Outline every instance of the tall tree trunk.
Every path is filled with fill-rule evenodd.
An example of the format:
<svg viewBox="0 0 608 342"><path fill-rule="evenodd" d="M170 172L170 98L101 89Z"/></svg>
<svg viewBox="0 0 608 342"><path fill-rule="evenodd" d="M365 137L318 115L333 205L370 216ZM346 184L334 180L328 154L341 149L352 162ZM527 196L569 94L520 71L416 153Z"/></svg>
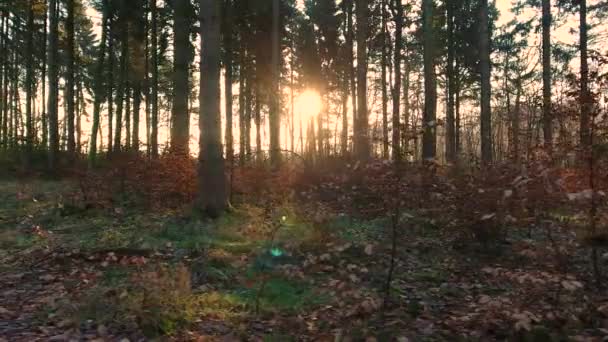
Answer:
<svg viewBox="0 0 608 342"><path fill-rule="evenodd" d="M436 129L437 125L436 118L437 96L437 88L434 61L434 50L435 44L433 28L433 19L434 5L432 0L423 0L423 39L424 79L425 97L423 127L423 150L422 157L426 160L433 160L436 156Z"/></svg>
<svg viewBox="0 0 608 342"><path fill-rule="evenodd" d="M113 8L108 9L109 14L108 23L108 84L107 95L108 109L108 131L107 135L108 143L108 154L112 153L114 149L113 144L113 135L114 102L113 94L114 80L114 50L113 27L113 19L112 21Z"/></svg>
<svg viewBox="0 0 608 342"><path fill-rule="evenodd" d="M480 11L480 38L479 45L481 77L481 156L482 164L487 165L491 163L493 159L492 136L492 131L491 90L490 48L489 23L488 4L488 0L482 0Z"/></svg>
<svg viewBox="0 0 608 342"><path fill-rule="evenodd" d="M281 58L280 39L280 23L281 17L279 0L273 0L272 39L272 62L271 69L272 74L271 93L269 104L270 145L270 156L272 167L278 167L281 161L280 139L281 135L280 130L281 126L280 95L280 62Z"/></svg>
<svg viewBox="0 0 608 342"><path fill-rule="evenodd" d="M150 138L151 120L150 114L151 116L150 83L150 57L149 34L148 13L146 12L144 46L145 44L144 57L145 58L144 65L144 85L145 105L146 145L146 154L149 158L151 154ZM149 1L146 6L149 11Z"/></svg>
<svg viewBox="0 0 608 342"><path fill-rule="evenodd" d="M410 159L408 153L409 155L410 127L410 90L410 66L406 53L404 76L403 94L404 100L403 120L404 122L404 132L402 133L403 139L402 150L405 152L406 160Z"/></svg>
<svg viewBox="0 0 608 342"><path fill-rule="evenodd" d="M522 90L521 81L521 76L518 76L516 83L516 94L512 125L513 139L513 156L516 162L519 162L521 158L521 153L520 149L521 143L520 144L521 110L521 94Z"/></svg>
<svg viewBox="0 0 608 342"><path fill-rule="evenodd" d="M369 125L368 119L367 104L367 37L369 10L367 0L357 0L356 12L357 26L357 93L358 105L355 131L354 138L354 144L355 154L360 161L367 161L370 156Z"/></svg>
<svg viewBox="0 0 608 342"><path fill-rule="evenodd" d="M446 124L446 158L448 162L454 162L456 159L455 136L454 107L455 98L454 94L455 88L455 80L456 76L454 70L455 55L454 28L454 4L451 0L446 3L447 11L447 28L448 50L447 62L448 94Z"/></svg>
<svg viewBox="0 0 608 342"><path fill-rule="evenodd" d="M73 157L76 149L75 138L75 41L74 18L74 0L67 0L67 18L66 22L67 40L67 52L66 87L67 87L66 91L67 117L67 150L69 155Z"/></svg>
<svg viewBox="0 0 608 342"><path fill-rule="evenodd" d="M34 88L34 69L33 52L34 45L33 41L34 23L34 14L33 7L34 3L33 0L29 0L28 2L26 38L26 78L25 82L26 92L26 124L27 134L26 138L27 156L28 162L31 157L34 141L34 134L33 113L32 109Z"/></svg>
<svg viewBox="0 0 608 342"><path fill-rule="evenodd" d="M151 134L150 141L152 157L157 157L159 153L158 148L158 121L159 117L158 98L158 42L157 13L156 0L150 0L152 28L151 36L152 80L151 90L152 92L152 96L151 103L152 101L151 126Z"/></svg>
<svg viewBox="0 0 608 342"><path fill-rule="evenodd" d="M592 140L591 133L591 100L589 90L588 43L587 10L586 0L580 0L580 8L579 13L580 17L579 38L580 60L580 105L581 109L580 122L580 138L582 147L587 148L591 147Z"/></svg>
<svg viewBox="0 0 608 342"><path fill-rule="evenodd" d="M7 99L4 92L5 86L5 76L7 71L5 54L0 54L0 144L2 149L5 150L7 147L7 142L4 135L5 130L4 125L7 119L5 113L5 109L7 106ZM1 51L7 51L7 42L5 30L6 24L5 16L7 11L4 9L0 11L0 47Z"/></svg>
<svg viewBox="0 0 608 342"><path fill-rule="evenodd" d="M233 93L232 89L233 83L233 32L232 27L233 23L232 18L233 5L231 0L228 0L225 6L226 10L223 16L225 20L224 30L224 48L225 54L224 58L225 70L225 113L226 117L225 134L226 156L230 170L232 170L234 158L233 125Z"/></svg>
<svg viewBox="0 0 608 342"><path fill-rule="evenodd" d="M141 85L142 85L140 80L136 80L134 84L133 91L133 118L132 133L131 138L132 140L131 147L134 152L137 153L139 152L140 140L139 132L140 120L141 98Z"/></svg>
<svg viewBox="0 0 608 342"><path fill-rule="evenodd" d="M41 76L42 82L42 113L41 117L42 133L42 147L46 149L48 146L48 116L46 104L47 102L47 82L46 75L47 77L48 47L47 43L48 37L48 9L44 11L43 24L43 43L44 41L42 64L42 72ZM44 0L44 4L48 6L48 1Z"/></svg>
<svg viewBox="0 0 608 342"><path fill-rule="evenodd" d="M347 63L349 71L349 78L351 90L351 94L353 126L357 126L357 119L356 121L357 111L357 82L354 63L354 39L355 37L353 19L353 12L354 0L345 0L347 8L346 12L347 24L346 44L347 52Z"/></svg>
<svg viewBox="0 0 608 342"><path fill-rule="evenodd" d="M245 76L246 74L245 55L246 51L244 47L243 37L241 32L241 37L239 59L239 163L241 166L244 165L246 158L246 146L245 123L246 119L245 102L247 94L246 93L246 86L245 84L246 80Z"/></svg>
<svg viewBox="0 0 608 342"><path fill-rule="evenodd" d="M49 124L49 139L50 145L48 159L49 168L53 173L57 166L59 151L59 133L58 110L58 101L59 97L58 86L59 78L58 74L59 66L58 26L58 17L57 0L49 0L49 26L48 47L49 51L48 56L49 95L47 108Z"/></svg>
<svg viewBox="0 0 608 342"><path fill-rule="evenodd" d="M201 34L202 40L201 49L200 106L200 151L199 155L200 205L201 209L214 218L219 216L228 206L224 161L222 154L220 100L220 89L219 85L220 69L220 0L200 0L200 8L207 9L201 12Z"/></svg>
<svg viewBox="0 0 608 342"><path fill-rule="evenodd" d="M103 90L103 72L105 60L107 33L108 9L108 0L103 0L102 5L103 10L102 27L101 31L102 33L101 41L99 47L99 53L94 78L94 96L93 119L90 142L89 145L89 165L94 166L96 161L97 153L97 140L100 123L100 112L101 102L104 97Z"/></svg>
<svg viewBox="0 0 608 342"><path fill-rule="evenodd" d="M542 0L542 47L543 69L543 126L545 145L551 152L553 140L552 118L551 89L552 85L551 74L551 25L552 21L551 6L550 0Z"/></svg>
<svg viewBox="0 0 608 342"><path fill-rule="evenodd" d="M392 157L395 162L401 162L401 148L400 144L401 138L400 108L401 100L401 64L403 45L402 41L403 27L403 8L401 0L394 0L395 18L395 38L394 61L394 85L392 91L393 99L392 128Z"/></svg>
<svg viewBox="0 0 608 342"><path fill-rule="evenodd" d="M171 146L172 152L180 154L188 154L189 148L189 113L188 109L189 87L189 33L188 16L190 11L189 0L175 0L174 5L174 65L173 82L174 86L173 103L171 134Z"/></svg>
<svg viewBox="0 0 608 342"><path fill-rule="evenodd" d="M388 58L387 47L387 39L388 31L386 21L386 0L382 0L381 5L381 24L382 28L381 65L381 78L382 112L382 156L386 159L389 155L389 146L388 123L388 100L387 77L387 62Z"/></svg>
<svg viewBox="0 0 608 342"><path fill-rule="evenodd" d="M128 101L128 56L129 52L128 37L128 23L124 22L121 28L121 49L119 65L120 63L120 71L117 90L117 105L115 125L114 144L114 152L117 153L121 151L122 139L123 111L125 108ZM128 109L125 114L125 117L128 116Z"/></svg>

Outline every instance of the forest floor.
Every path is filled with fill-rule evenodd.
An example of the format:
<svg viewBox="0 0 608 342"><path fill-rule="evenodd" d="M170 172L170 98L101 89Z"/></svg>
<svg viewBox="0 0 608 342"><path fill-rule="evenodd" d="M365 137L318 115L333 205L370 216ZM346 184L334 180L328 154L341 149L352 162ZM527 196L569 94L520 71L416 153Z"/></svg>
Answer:
<svg viewBox="0 0 608 342"><path fill-rule="evenodd" d="M147 210L116 206L110 210L81 209L68 203L62 195L76 184L66 181L7 181L0 181L0 341L66 341L71 340L138 341L160 336L167 340L238 341L474 341L497 340L560 341L600 341L608 335L608 296L595 287L589 264L588 249L580 247L572 234L558 231L550 240L542 232L513 229L506 242L487 246L459 243L457 235L445 227L439 215L404 209L401 213L407 221L396 235L397 255L389 302L384 302L391 247L391 217L360 218L331 210L331 206L318 206L304 198L278 204L269 209L255 203L238 205L221 220L207 221L178 211Z"/></svg>

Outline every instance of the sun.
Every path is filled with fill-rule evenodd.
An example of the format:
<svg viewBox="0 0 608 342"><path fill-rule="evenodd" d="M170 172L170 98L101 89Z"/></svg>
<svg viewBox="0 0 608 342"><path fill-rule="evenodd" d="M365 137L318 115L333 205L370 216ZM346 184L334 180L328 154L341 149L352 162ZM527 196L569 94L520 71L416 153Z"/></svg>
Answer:
<svg viewBox="0 0 608 342"><path fill-rule="evenodd" d="M323 106L321 98L318 92L312 89L308 89L303 92L296 98L295 107L295 111L301 120L301 121L305 123L312 118L316 117L322 110L322 106Z"/></svg>

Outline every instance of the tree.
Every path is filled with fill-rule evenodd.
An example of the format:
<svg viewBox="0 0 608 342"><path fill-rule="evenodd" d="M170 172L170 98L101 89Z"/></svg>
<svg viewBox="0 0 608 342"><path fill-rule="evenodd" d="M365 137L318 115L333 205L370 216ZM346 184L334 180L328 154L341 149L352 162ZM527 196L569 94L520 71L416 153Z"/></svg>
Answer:
<svg viewBox="0 0 608 342"><path fill-rule="evenodd" d="M67 0L67 18L66 22L67 40L67 50L66 87L66 99L65 99L67 107L67 146L68 154L72 157L74 156L76 148L75 137L75 43L74 4L75 0Z"/></svg>
<svg viewBox="0 0 608 342"><path fill-rule="evenodd" d="M89 146L89 165L94 167L97 156L97 137L99 132L101 104L104 96L103 91L103 72L104 68L107 36L107 24L109 11L108 4L108 0L102 0L102 6L101 37L101 41L98 48L97 64L95 68L94 83L94 91L93 120L91 132L91 136Z"/></svg>
<svg viewBox="0 0 608 342"><path fill-rule="evenodd" d="M448 95L446 117L446 160L453 163L456 159L455 106L455 100L456 80L457 76L454 69L455 57L454 12L455 6L454 1L447 1L446 4L447 38L447 66L446 71L447 83L447 91Z"/></svg>
<svg viewBox="0 0 608 342"><path fill-rule="evenodd" d="M400 106L401 102L401 58L403 51L403 36L402 38L404 21L403 5L401 0L394 0L393 7L394 11L395 31L394 65L394 83L392 91L393 101L392 126L392 157L395 162L399 162L401 159L401 148L400 144L401 138Z"/></svg>
<svg viewBox="0 0 608 342"><path fill-rule="evenodd" d="M272 7L272 64L271 89L272 93L270 97L269 111L270 131L270 150L271 163L274 167L278 166L281 160L280 141L280 124L281 120L280 109L280 88L279 84L280 80L280 62L281 58L280 37L280 29L279 24L281 17L280 4L279 0L273 0Z"/></svg>
<svg viewBox="0 0 608 342"><path fill-rule="evenodd" d="M492 131L491 122L492 118L491 105L491 88L490 51L489 17L488 4L488 0L481 0L480 5L480 38L479 43L481 87L481 155L482 164L487 165L491 163L493 158L492 139Z"/></svg>
<svg viewBox="0 0 608 342"><path fill-rule="evenodd" d="M151 22L151 50L152 68L151 73L152 73L151 96L151 134L149 143L152 157L157 157L159 153L158 148L158 120L159 116L158 95L159 73L159 69L158 65L159 61L158 48L158 24L156 0L150 0Z"/></svg>
<svg viewBox="0 0 608 342"><path fill-rule="evenodd" d="M226 185L224 160L222 155L220 101L220 89L219 85L220 71L220 25L221 21L220 12L221 0L200 0L201 24L201 58L200 97L199 122L200 138L199 167L200 194L199 194L200 208L210 216L217 217L227 208L228 204Z"/></svg>
<svg viewBox="0 0 608 342"><path fill-rule="evenodd" d="M589 77L588 54L588 38L587 15L587 4L586 0L580 0L579 17L580 19L579 34L580 66L580 93L579 97L580 105L580 140L582 147L587 148L591 147L592 142L591 129L591 101L589 89Z"/></svg>
<svg viewBox="0 0 608 342"><path fill-rule="evenodd" d="M368 22L369 14L368 1L364 0L356 0L356 14L357 28L356 32L357 46L357 115L355 120L354 139L354 151L356 156L359 161L367 161L370 156L370 142L368 136L369 132L368 125L367 90L367 54Z"/></svg>
<svg viewBox="0 0 608 342"><path fill-rule="evenodd" d="M48 9L49 13L48 57L48 74L49 92L47 108L49 127L49 147L48 162L50 171L55 171L57 164L59 152L59 132L58 111L59 89L59 77L58 73L59 69L58 22L58 11L57 0L50 0Z"/></svg>
<svg viewBox="0 0 608 342"><path fill-rule="evenodd" d="M552 88L551 69L551 25L552 21L551 6L550 0L542 0L542 56L543 62L542 66L543 80L543 124L545 144L547 148L551 149L553 137L552 129L551 86Z"/></svg>
<svg viewBox="0 0 608 342"><path fill-rule="evenodd" d="M233 25L233 5L232 0L226 0L223 25L224 48L225 84L225 101L226 129L225 134L226 156L231 169L233 166L234 153L233 130L233 94L232 90L233 82L233 40L234 36Z"/></svg>
<svg viewBox="0 0 608 342"><path fill-rule="evenodd" d="M187 154L189 149L189 114L188 103L189 85L190 43L189 39L190 27L188 19L188 15L191 11L190 0L176 0L174 3L174 53L173 90L173 104L171 134L171 148L174 153L180 153Z"/></svg>
<svg viewBox="0 0 608 342"><path fill-rule="evenodd" d="M424 85L425 95L423 125L423 159L428 160L434 159L436 155L436 129L437 125L436 118L437 96L437 90L434 59L435 55L434 51L435 47L433 24L433 19L434 5L433 0L423 0L423 6L422 10L423 18L423 35Z"/></svg>
<svg viewBox="0 0 608 342"><path fill-rule="evenodd" d="M34 50L34 39L33 35L34 31L34 0L29 0L27 8L27 25L26 32L27 36L26 41L26 79L25 83L26 91L26 125L27 132L26 141L28 158L30 157L33 149L34 139L33 107L34 87L34 62L33 58Z"/></svg>

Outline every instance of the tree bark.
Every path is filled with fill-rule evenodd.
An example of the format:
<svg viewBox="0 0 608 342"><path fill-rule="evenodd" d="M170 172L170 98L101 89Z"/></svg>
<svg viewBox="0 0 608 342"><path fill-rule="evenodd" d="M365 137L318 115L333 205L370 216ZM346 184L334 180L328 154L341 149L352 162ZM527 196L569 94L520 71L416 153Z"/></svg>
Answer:
<svg viewBox="0 0 608 342"><path fill-rule="evenodd" d="M107 35L108 7L108 0L103 0L102 5L103 9L102 28L102 35L99 48L99 52L96 69L95 68L94 95L93 119L89 149L89 166L94 166L96 161L97 153L97 139L100 123L100 112L101 102L103 98L103 81L102 83L104 65Z"/></svg>
<svg viewBox="0 0 608 342"><path fill-rule="evenodd" d="M437 94L437 90L434 60L434 50L435 46L433 27L433 19L434 5L432 0L423 0L423 41L424 79L425 97L423 127L423 159L428 160L434 160L436 156L436 129L437 125L436 118Z"/></svg>
<svg viewBox="0 0 608 342"><path fill-rule="evenodd" d="M222 154L221 131L220 96L219 78L220 78L220 0L200 0L200 8L205 9L201 14L201 46L200 109L200 140L199 169L200 191L199 196L200 208L209 215L213 217L219 216L228 207L224 161Z"/></svg>
<svg viewBox="0 0 608 342"><path fill-rule="evenodd" d="M158 148L158 121L159 117L158 98L158 42L157 13L156 0L150 0L152 26L151 39L152 48L151 46L152 70L152 81L151 90L152 94L151 105L152 109L151 118L151 138L150 136L151 153L153 158L157 157L159 153Z"/></svg>
<svg viewBox="0 0 608 342"><path fill-rule="evenodd" d="M49 51L48 56L48 68L49 94L47 107L49 126L49 143L48 166L52 173L56 171L59 154L59 137L58 106L59 92L58 85L59 57L58 34L58 17L57 0L49 0L49 24L48 47Z"/></svg>
<svg viewBox="0 0 608 342"><path fill-rule="evenodd" d="M481 160L483 165L489 165L493 160L492 137L492 131L491 92L490 48L490 42L488 16L488 0L482 0L480 11L480 39L479 44L481 76Z"/></svg>
<svg viewBox="0 0 608 342"><path fill-rule="evenodd" d="M552 21L551 6L550 0L542 0L542 47L543 69L543 126L545 145L551 152L553 141L552 114L551 93L552 95L551 64L551 25Z"/></svg>
<svg viewBox="0 0 608 342"><path fill-rule="evenodd" d="M72 158L74 156L76 148L75 139L75 40L74 17L74 0L67 0L67 18L66 22L67 40L67 57L66 90L67 120L67 149L68 153Z"/></svg>
<svg viewBox="0 0 608 342"><path fill-rule="evenodd" d="M171 127L171 148L173 153L184 154L188 154L189 148L189 113L188 109L189 81L189 60L188 56L189 42L189 27L187 18L190 10L189 0L176 0L174 3L174 65L173 82L174 86L173 92L172 124Z"/></svg>
<svg viewBox="0 0 608 342"><path fill-rule="evenodd" d="M455 90L455 79L456 77L454 68L455 56L454 27L454 4L451 0L446 3L447 11L447 28L448 50L447 62L448 94L446 124L446 160L451 163L456 160L455 133L454 110L455 102L455 98L454 94Z"/></svg>
<svg viewBox="0 0 608 342"><path fill-rule="evenodd" d="M370 142L368 137L369 129L367 102L367 60L368 16L368 1L364 0L357 0L356 12L357 26L357 94L358 104L354 140L354 145L355 154L359 161L367 161L370 157Z"/></svg>
<svg viewBox="0 0 608 342"><path fill-rule="evenodd" d="M392 154L393 160L397 163L401 161L401 148L400 144L401 140L401 124L400 120L401 90L401 65L403 45L403 8L401 0L395 0L394 6L395 10L395 38L394 61L394 85L392 90L393 100L392 127Z"/></svg>
<svg viewBox="0 0 608 342"><path fill-rule="evenodd" d="M586 0L581 0L579 13L580 17L579 38L580 62L580 104L581 108L580 125L580 137L582 148L590 148L592 143L591 130L591 107L589 89L588 47L587 7Z"/></svg>

